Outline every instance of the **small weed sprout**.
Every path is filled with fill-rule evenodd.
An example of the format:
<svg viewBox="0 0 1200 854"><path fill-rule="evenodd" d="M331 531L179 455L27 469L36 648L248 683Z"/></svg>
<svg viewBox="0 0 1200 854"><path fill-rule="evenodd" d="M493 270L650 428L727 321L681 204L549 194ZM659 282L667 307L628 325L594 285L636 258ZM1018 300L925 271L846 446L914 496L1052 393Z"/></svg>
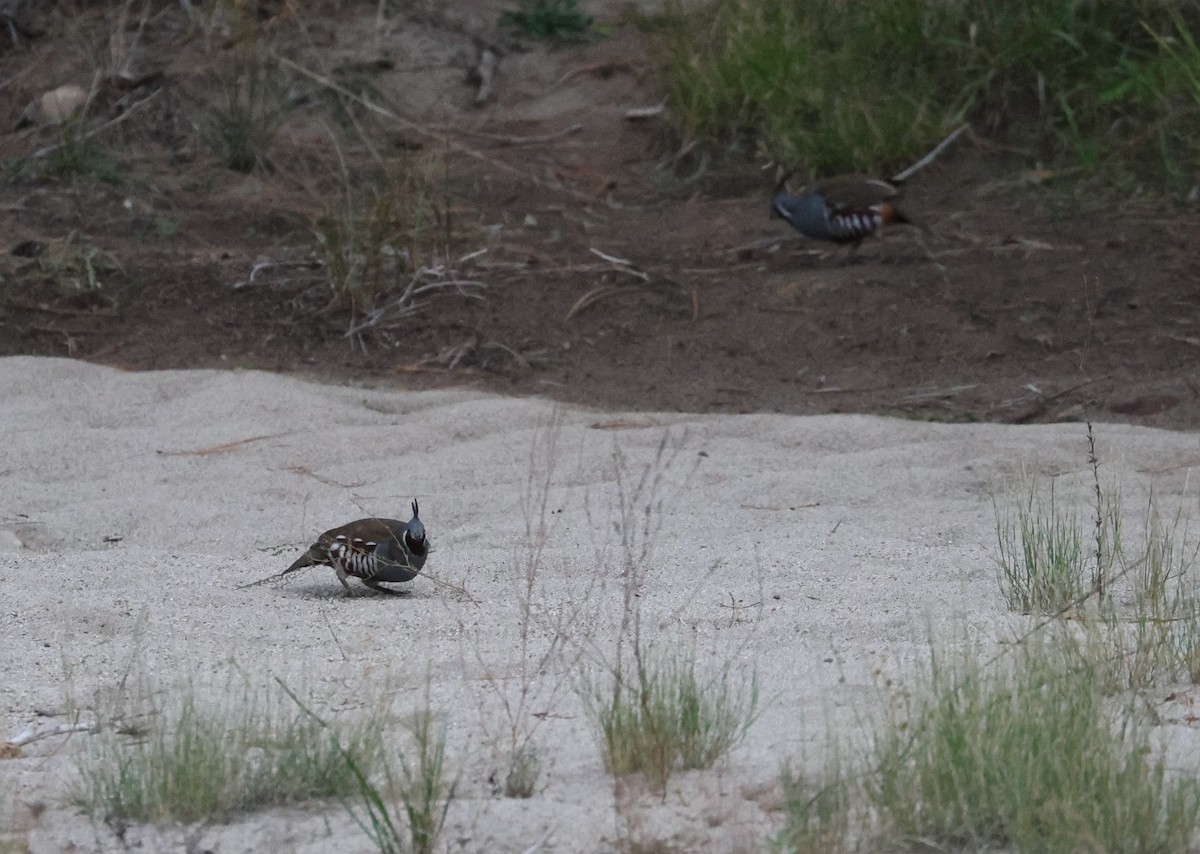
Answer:
<svg viewBox="0 0 1200 854"><path fill-rule="evenodd" d="M46 284L54 287L61 295L77 297L87 296L91 302L108 302L104 285L108 275L122 271L121 265L114 255L84 241L78 233L72 231L65 238L35 247L36 274L32 269L28 275L35 275Z"/></svg>
<svg viewBox="0 0 1200 854"><path fill-rule="evenodd" d="M509 767L504 780L504 793L506 797L523 799L532 797L542 769L541 761L535 749L529 744L525 744L515 750L511 755Z"/></svg>

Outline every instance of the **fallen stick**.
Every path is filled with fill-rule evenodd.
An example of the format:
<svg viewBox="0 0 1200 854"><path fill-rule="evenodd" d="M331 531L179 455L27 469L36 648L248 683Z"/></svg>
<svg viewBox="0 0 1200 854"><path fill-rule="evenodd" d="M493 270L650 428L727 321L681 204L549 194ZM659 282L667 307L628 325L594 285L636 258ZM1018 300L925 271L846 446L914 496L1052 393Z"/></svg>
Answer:
<svg viewBox="0 0 1200 854"><path fill-rule="evenodd" d="M498 56L491 48L485 47L481 50L478 62L469 72L468 80L479 84L474 102L475 106L480 106L487 101L491 94L494 80L494 74L498 65Z"/></svg>
<svg viewBox="0 0 1200 854"><path fill-rule="evenodd" d="M641 279L642 281L647 282L651 281L651 276L643 271L637 269L633 267L630 261L606 253L593 247L589 247L589 251L598 257L616 266L622 271Z"/></svg>
<svg viewBox="0 0 1200 854"><path fill-rule="evenodd" d="M661 102L653 106L628 108L624 114L625 120L634 121L644 120L657 117L661 115L666 111L665 102Z"/></svg>
<svg viewBox="0 0 1200 854"><path fill-rule="evenodd" d="M953 131L927 154L911 166L889 179L894 183L902 183L914 174L929 165L935 160L961 135L970 129L969 123L964 123Z"/></svg>
<svg viewBox="0 0 1200 854"><path fill-rule="evenodd" d="M439 126L440 130L451 131L506 145L518 145L549 142L577 133L583 129L583 124L575 123L559 130L542 134L524 136L495 134L484 131L448 126Z"/></svg>
<svg viewBox="0 0 1200 854"><path fill-rule="evenodd" d="M90 724L78 723L70 724L62 723L44 730L39 730L34 727L28 727L19 734L8 740L5 744L18 748L36 741L55 736L76 732L91 731L94 727Z"/></svg>

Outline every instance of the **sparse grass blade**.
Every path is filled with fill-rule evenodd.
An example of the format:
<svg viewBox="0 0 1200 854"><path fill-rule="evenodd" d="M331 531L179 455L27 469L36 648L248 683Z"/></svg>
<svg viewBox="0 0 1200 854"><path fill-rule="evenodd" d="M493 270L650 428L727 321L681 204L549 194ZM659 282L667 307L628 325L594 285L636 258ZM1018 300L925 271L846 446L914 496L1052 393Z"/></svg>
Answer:
<svg viewBox="0 0 1200 854"><path fill-rule="evenodd" d="M431 712L427 708L417 713L411 727L415 759L400 753L400 774L395 774L390 765L385 763L385 781L382 792L356 764L352 755L346 755L346 761L357 783L357 794L365 812L365 819L350 800L344 798L343 802L356 822L370 838L382 854L431 854L436 848L458 785L449 777L445 752L445 727L435 722ZM393 805L398 803L406 819L402 823L396 818Z"/></svg>
<svg viewBox="0 0 1200 854"><path fill-rule="evenodd" d="M1195 678L1200 627L1200 591L1194 571L1200 546L1189 533L1186 519L1179 513L1164 519L1154 496L1150 495L1141 526L1141 537L1125 543L1114 555L1127 586L1124 604L1104 609L1100 625L1087 625L1090 643L1106 651L1102 659L1110 663L1107 671L1111 690L1141 689Z"/></svg>
<svg viewBox="0 0 1200 854"><path fill-rule="evenodd" d="M354 807L345 800L349 812L359 826L375 844L382 854L402 854L407 851L405 838L392 819L391 810L377 787L371 783L352 756L346 755L345 760L358 785L358 793L366 813L366 820L362 818Z"/></svg>
<svg viewBox="0 0 1200 854"><path fill-rule="evenodd" d="M829 854L850 850L850 821L852 789L835 763L820 781L810 781L785 764L780 779L783 790L784 826L772 841L772 849L783 854Z"/></svg>
<svg viewBox="0 0 1200 854"><path fill-rule="evenodd" d="M443 826L450 803L454 795L455 784L448 780L445 762L445 730L443 726L435 725L431 713L425 711L418 714L412 728L413 739L416 746L416 758L414 763L401 754L401 778L400 797L409 821L413 852L420 854L433 851Z"/></svg>

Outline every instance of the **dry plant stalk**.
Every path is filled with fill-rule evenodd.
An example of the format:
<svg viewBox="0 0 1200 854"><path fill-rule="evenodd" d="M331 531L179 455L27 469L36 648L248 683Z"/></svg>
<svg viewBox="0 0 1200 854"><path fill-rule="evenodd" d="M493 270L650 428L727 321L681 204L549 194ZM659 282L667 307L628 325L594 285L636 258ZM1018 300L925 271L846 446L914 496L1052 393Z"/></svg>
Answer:
<svg viewBox="0 0 1200 854"><path fill-rule="evenodd" d="M525 541L522 549L514 558L513 576L518 584L513 593L519 617L516 660L503 663L504 672L514 671L515 692L508 689L510 679L495 677L496 662L485 659L485 645L477 635L474 644L474 660L488 675L483 684L496 698L504 715L498 733L487 732L494 741L505 741L509 767L505 782L506 795L528 798L540 767L533 739L539 726L553 714L553 708L568 686L575 661L570 653L572 628L579 625L585 603L589 600L597 581L593 576L582 596L555 607L546 607L541 597L546 570L544 553L551 534L552 511L550 503L558 461L563 412L557 405L533 433L525 479L521 494L521 507L525 524ZM486 731L496 724L485 712L482 719ZM539 644L537 628L543 629L548 641ZM460 629L466 637L466 625L460 620Z"/></svg>

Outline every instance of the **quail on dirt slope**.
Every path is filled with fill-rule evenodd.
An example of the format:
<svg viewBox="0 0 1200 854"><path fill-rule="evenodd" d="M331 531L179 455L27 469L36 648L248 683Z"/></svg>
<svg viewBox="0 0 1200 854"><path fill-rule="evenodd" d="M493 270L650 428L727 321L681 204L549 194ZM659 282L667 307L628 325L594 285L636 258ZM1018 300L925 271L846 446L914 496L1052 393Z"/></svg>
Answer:
<svg viewBox="0 0 1200 854"><path fill-rule="evenodd" d="M891 201L898 196L898 188L885 181L861 175L848 175L822 180L806 188L798 194L788 192L786 186L790 173L777 184L771 199L771 216L783 218L795 229L808 237L841 243L858 243L864 238L877 232L885 224L911 222Z"/></svg>
<svg viewBox="0 0 1200 854"><path fill-rule="evenodd" d="M381 586L379 582L407 582L416 577L426 562L429 549L424 527L418 516L418 502L414 499L412 503L413 518L407 522L391 519L373 518L361 519L323 533L282 575L313 565L326 565L333 568L344 587L349 591L348 576L359 578L364 584L380 592L391 593L398 592Z"/></svg>

